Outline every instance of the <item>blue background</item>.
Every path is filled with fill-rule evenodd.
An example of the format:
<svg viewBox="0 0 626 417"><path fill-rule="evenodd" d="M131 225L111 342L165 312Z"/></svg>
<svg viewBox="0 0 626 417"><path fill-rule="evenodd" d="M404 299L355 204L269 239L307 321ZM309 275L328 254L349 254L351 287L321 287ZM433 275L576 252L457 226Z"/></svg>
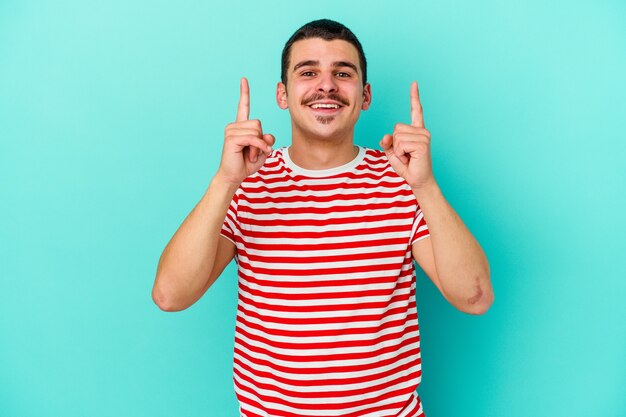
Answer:
<svg viewBox="0 0 626 417"><path fill-rule="evenodd" d="M231 376L236 280L233 264L201 300L183 313L162 313L150 300L159 253L203 193L219 163L224 126L235 118L240 76L250 78L252 118L261 118L265 131L276 135L279 146L289 144L289 115L276 107L274 95L283 43L303 23L323 16L341 21L355 32L366 49L374 103L357 124L357 143L372 147L399 122L409 123L409 84L418 81L427 125L432 134L435 175L448 198L483 246L490 260L496 301L486 316L467 316L446 303L426 277L418 275L418 297L423 353L423 381L420 391L428 417L626 416L626 286L625 235L626 5L623 1L399 1L389 4L351 0L306 2L109 1L1 1L0 6L0 416L237 416Z"/></svg>

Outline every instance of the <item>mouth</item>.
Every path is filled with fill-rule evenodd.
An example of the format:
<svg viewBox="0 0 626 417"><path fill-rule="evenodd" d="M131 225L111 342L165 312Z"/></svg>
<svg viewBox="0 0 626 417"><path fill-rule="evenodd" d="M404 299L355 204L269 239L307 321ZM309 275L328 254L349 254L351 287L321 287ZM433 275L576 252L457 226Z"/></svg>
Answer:
<svg viewBox="0 0 626 417"><path fill-rule="evenodd" d="M344 106L338 103L334 102L316 102L308 105L308 107L312 109L314 113L326 115L330 115L338 113Z"/></svg>

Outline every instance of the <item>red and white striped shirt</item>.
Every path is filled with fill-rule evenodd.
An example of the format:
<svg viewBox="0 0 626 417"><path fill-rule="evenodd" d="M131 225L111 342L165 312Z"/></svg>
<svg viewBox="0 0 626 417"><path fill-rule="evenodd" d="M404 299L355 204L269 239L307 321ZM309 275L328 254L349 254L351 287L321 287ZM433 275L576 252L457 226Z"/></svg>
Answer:
<svg viewBox="0 0 626 417"><path fill-rule="evenodd" d="M428 235L428 228L415 198L405 180L396 174L382 151L361 148L357 157L345 166L319 171L304 170L291 162L286 147L273 152L260 170L242 183L231 202L221 234L235 244L239 286L234 355L234 383L242 417L342 416L362 417L387 416L400 417L423 416L422 406L416 390L421 380L420 338L415 297L415 273L410 245Z"/></svg>

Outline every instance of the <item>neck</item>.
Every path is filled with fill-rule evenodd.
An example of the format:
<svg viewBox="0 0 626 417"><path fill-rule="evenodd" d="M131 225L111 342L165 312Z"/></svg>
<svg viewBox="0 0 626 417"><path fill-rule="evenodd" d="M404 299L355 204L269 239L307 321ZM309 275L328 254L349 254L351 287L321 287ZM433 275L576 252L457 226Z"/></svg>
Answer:
<svg viewBox="0 0 626 417"><path fill-rule="evenodd" d="M354 146L352 136L346 137L342 139L326 139L322 140L310 138L298 137L294 135L292 138L292 144L288 150L290 159L301 168L311 170L320 170L329 169L344 165L353 160L358 155L358 147Z"/></svg>

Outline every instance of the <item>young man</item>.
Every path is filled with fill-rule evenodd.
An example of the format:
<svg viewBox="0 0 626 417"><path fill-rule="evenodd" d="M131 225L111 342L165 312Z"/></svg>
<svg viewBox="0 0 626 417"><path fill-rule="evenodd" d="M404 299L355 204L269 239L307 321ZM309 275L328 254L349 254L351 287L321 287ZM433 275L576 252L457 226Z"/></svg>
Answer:
<svg viewBox="0 0 626 417"><path fill-rule="evenodd" d="M290 111L292 126L292 146L273 151L274 137L264 132L259 120L249 120L249 88L246 78L241 81L237 120L226 127L221 164L202 199L188 216L161 255L152 297L163 311L184 310L200 298L235 256L239 272L239 293L234 360L234 381L242 416L419 416L424 414L416 389L421 380L420 338L415 301L415 260L451 304L469 314L483 314L493 302L488 263L482 249L444 198L434 178L431 167L430 134L425 128L416 82L410 87L411 125L397 123L393 133L383 136L380 151L355 146L352 135L361 110L369 108L372 97L366 78L366 62L361 45L352 32L337 22L319 19L302 27L292 36L283 49L282 74L276 96L279 107Z"/></svg>

